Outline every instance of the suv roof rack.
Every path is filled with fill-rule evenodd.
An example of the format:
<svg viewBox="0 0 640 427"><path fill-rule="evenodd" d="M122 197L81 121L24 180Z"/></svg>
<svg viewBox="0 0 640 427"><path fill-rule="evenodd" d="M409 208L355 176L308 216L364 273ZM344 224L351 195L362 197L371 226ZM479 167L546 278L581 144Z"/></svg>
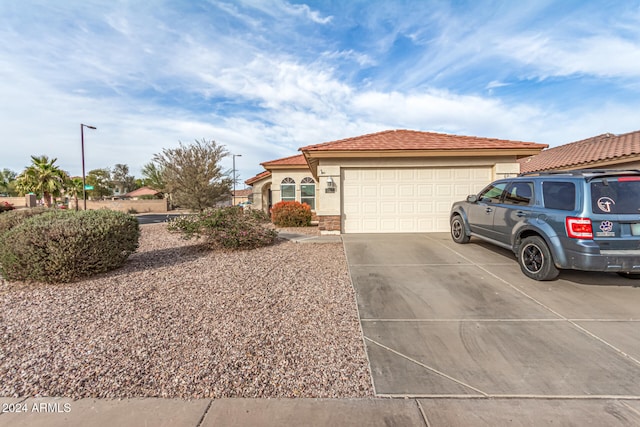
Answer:
<svg viewBox="0 0 640 427"><path fill-rule="evenodd" d="M590 180L596 178L606 176L610 176L627 175L631 174L636 175L640 175L640 169L578 169L576 170L555 170L531 172L520 173L518 176L546 176L559 175L582 176L590 177Z"/></svg>

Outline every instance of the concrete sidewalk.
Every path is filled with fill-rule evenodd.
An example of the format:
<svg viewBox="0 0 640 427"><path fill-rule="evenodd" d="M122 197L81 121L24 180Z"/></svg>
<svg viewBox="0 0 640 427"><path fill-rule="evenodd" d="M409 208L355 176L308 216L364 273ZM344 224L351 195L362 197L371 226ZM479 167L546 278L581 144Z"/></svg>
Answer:
<svg viewBox="0 0 640 427"><path fill-rule="evenodd" d="M74 401L70 399L54 398L12 399L0 398L0 403L5 412L0 414L0 427L78 427L82 426L109 427L113 426L126 427L152 426L159 427L291 426L418 426L423 427L427 425L416 400L410 399L223 399L211 400L207 399L187 401L182 400L149 398L143 399L110 400L102 399L85 399Z"/></svg>
<svg viewBox="0 0 640 427"><path fill-rule="evenodd" d="M456 427L535 426L640 426L640 401L611 399L447 399L440 398L424 399L247 399L183 400L148 398L116 400L100 399L84 399L76 401L60 398L42 398L18 399L0 398L0 404L4 412L0 414L0 427L134 427L145 426L170 427L319 426L339 427L343 426Z"/></svg>

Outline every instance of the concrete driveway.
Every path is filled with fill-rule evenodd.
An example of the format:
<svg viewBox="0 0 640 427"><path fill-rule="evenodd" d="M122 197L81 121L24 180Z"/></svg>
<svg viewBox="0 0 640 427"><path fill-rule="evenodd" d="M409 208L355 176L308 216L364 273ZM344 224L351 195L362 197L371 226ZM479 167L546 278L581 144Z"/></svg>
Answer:
<svg viewBox="0 0 640 427"><path fill-rule="evenodd" d="M431 427L448 425L546 425L640 425L640 282L602 273L562 272L558 281L536 282L522 275L512 253L474 239L467 245L454 244L447 233L428 234L343 235L343 239L357 300L376 393L380 396L417 398Z"/></svg>

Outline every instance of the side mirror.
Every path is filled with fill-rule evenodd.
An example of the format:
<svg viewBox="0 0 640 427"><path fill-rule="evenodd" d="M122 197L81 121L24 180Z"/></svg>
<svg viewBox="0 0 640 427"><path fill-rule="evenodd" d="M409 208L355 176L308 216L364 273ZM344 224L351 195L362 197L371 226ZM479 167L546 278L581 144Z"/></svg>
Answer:
<svg viewBox="0 0 640 427"><path fill-rule="evenodd" d="M477 196L478 195L469 195L466 200L470 203L476 203L478 199Z"/></svg>

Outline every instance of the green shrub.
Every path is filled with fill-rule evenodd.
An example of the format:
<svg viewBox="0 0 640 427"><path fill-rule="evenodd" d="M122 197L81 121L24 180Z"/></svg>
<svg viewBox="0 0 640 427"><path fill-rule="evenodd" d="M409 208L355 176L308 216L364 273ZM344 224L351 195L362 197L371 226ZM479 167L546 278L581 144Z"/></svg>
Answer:
<svg viewBox="0 0 640 427"><path fill-rule="evenodd" d="M259 209L246 209L245 212L258 222L261 223L270 223L271 221L269 214Z"/></svg>
<svg viewBox="0 0 640 427"><path fill-rule="evenodd" d="M25 220L33 216L39 215L47 212L50 208L42 207L34 207L36 208L20 209L7 212L0 216L0 237L6 232L23 222Z"/></svg>
<svg viewBox="0 0 640 427"><path fill-rule="evenodd" d="M0 213L1 213L13 210L15 209L13 205L5 201L1 201L3 202L0 202Z"/></svg>
<svg viewBox="0 0 640 427"><path fill-rule="evenodd" d="M275 204L272 208L272 220L275 225L281 227L299 227L310 226L312 215L310 206L306 204L302 204L296 201L283 201Z"/></svg>
<svg viewBox="0 0 640 427"><path fill-rule="evenodd" d="M50 210L39 215L29 218L5 233L0 241L0 273L8 280L47 282L68 282L95 274L108 271L122 266L130 254L137 249L140 231L137 219L124 213L109 210L81 211Z"/></svg>
<svg viewBox="0 0 640 427"><path fill-rule="evenodd" d="M262 217L237 207L228 207L224 208L210 209L197 214L182 216L170 221L168 227L169 231L181 233L185 238L204 237L208 245L214 248L237 249L252 249L273 244L277 236L277 232L264 226Z"/></svg>

